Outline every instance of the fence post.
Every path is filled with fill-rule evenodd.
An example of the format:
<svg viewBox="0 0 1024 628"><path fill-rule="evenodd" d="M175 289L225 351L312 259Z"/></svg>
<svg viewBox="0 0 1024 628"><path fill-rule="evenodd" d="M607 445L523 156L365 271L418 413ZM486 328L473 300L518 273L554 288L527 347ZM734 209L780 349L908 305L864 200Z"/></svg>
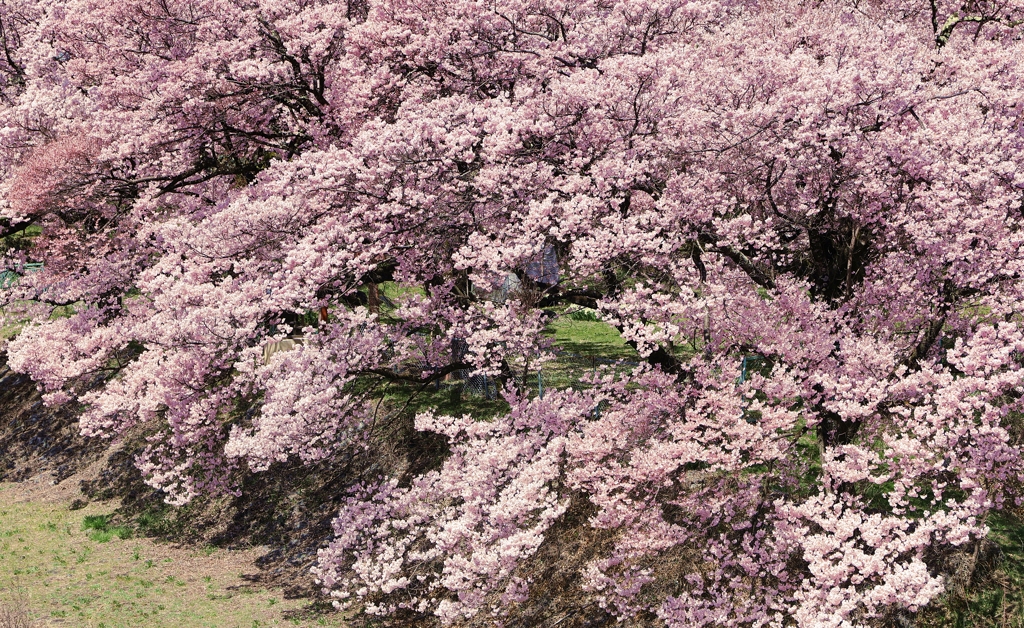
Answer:
<svg viewBox="0 0 1024 628"><path fill-rule="evenodd" d="M538 369L538 390L539 398L543 400L543 391L544 393L543 385L543 381L542 370Z"/></svg>

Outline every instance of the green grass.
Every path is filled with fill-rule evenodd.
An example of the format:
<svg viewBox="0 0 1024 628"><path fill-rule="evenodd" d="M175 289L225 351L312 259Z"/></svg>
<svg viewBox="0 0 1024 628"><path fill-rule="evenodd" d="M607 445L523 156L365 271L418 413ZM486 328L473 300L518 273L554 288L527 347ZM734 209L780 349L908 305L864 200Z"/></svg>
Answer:
<svg viewBox="0 0 1024 628"><path fill-rule="evenodd" d="M132 530L125 526L110 526L110 515L89 515L84 518L82 525L82 529L88 531L88 536L91 540L102 543L108 542L113 538L124 540L131 538L132 534Z"/></svg>
<svg viewBox="0 0 1024 628"><path fill-rule="evenodd" d="M587 379L600 371L611 370L617 372L631 370L640 359L639 354L625 342L617 330L607 323L599 320L589 320L591 316L573 316L579 309L571 309L568 315L557 316L547 326L545 333L552 341L559 355L554 359L525 369L525 386L535 394L542 390L560 389L571 387L576 389L588 387ZM517 365L516 369L519 374L523 365Z"/></svg>
<svg viewBox="0 0 1024 628"><path fill-rule="evenodd" d="M35 302L27 301L16 301L11 303L6 307L0 307L0 341L14 339L31 321L31 317L25 315L25 310ZM82 304L81 301L71 305L54 307L49 316L50 320L71 317Z"/></svg>
<svg viewBox="0 0 1024 628"><path fill-rule="evenodd" d="M24 323L10 323L12 324L0 325L0 341L5 340L10 340L18 335L24 327Z"/></svg>
<svg viewBox="0 0 1024 628"><path fill-rule="evenodd" d="M21 311L25 306L25 302L19 301L8 305L6 308L0 306L0 341L12 339L18 335L29 321L29 318L25 316Z"/></svg>
<svg viewBox="0 0 1024 628"><path fill-rule="evenodd" d="M966 599L957 598L949 594L944 595L934 604L921 613L914 624L919 628L1024 628L1024 524L1020 517L1005 513L995 513L989 517L988 525L992 529L988 538L998 546L994 567L989 574L973 584Z"/></svg>
<svg viewBox="0 0 1024 628"><path fill-rule="evenodd" d="M391 281L383 282L379 287L381 293L395 303L399 304L411 296L424 296L425 292L423 288L419 286L404 285Z"/></svg>
<svg viewBox="0 0 1024 628"><path fill-rule="evenodd" d="M170 627L248 628L252 626L344 626L343 618L334 613L309 612L309 600L283 598L282 591L262 588L241 578L239 574L257 570L251 565L256 554L220 550L213 553L158 544L146 538L125 538L117 532L125 527L112 525L108 506L92 504L81 510L72 511L64 504L18 502L8 498L10 485L0 484L0 604L22 599L38 625L61 625L99 628Z"/></svg>
<svg viewBox="0 0 1024 628"><path fill-rule="evenodd" d="M617 330L606 322L595 320L574 320L571 315L556 318L548 325L546 332L554 341L556 347L564 351L584 356L611 359L619 359L637 361L639 357L635 350L626 343Z"/></svg>

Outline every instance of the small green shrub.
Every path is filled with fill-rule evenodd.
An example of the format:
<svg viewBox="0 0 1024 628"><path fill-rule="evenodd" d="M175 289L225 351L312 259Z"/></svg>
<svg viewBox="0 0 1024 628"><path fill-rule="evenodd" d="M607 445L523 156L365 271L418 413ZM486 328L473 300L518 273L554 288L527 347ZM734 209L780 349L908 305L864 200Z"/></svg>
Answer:
<svg viewBox="0 0 1024 628"><path fill-rule="evenodd" d="M108 515L89 515L84 518L82 525L82 530L96 530L103 531L108 528L110 516Z"/></svg>
<svg viewBox="0 0 1024 628"><path fill-rule="evenodd" d="M571 320L578 321L588 321L593 322L600 321L601 319L597 311L589 308L581 308L570 312L567 317Z"/></svg>
<svg viewBox="0 0 1024 628"><path fill-rule="evenodd" d="M123 526L110 526L110 515L91 515L84 518L82 526L82 530L88 530L88 538L96 542L103 543L107 542L116 537L123 540L131 538L132 532L130 528Z"/></svg>

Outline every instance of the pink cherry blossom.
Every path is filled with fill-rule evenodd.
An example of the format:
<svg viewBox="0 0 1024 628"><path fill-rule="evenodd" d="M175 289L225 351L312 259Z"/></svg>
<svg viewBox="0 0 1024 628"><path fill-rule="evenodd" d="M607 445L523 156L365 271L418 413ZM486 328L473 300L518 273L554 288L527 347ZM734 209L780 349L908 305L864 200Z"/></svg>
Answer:
<svg viewBox="0 0 1024 628"><path fill-rule="evenodd" d="M179 505L201 494L238 491L238 478L292 458L309 463L366 450L389 434L382 423L413 419L396 401L396 387L424 391L458 370L487 376L503 384L503 409L493 419L422 411L414 428L446 437L451 454L420 475L387 468L353 486L314 575L337 602L375 614L414 613L452 624L475 617L496 623L530 597L538 552L573 503L587 505L586 525L609 539L579 572L590 600L617 617L656 617L667 626L862 626L893 610L916 612L944 591L940 556L986 536L988 514L1018 503L1020 495L1024 340L1018 307L1024 299L1024 1L509 0L504 2L375 0L12 0L0 6L0 218L3 320L23 327L3 348L12 367L33 377L51 403L81 404L83 433L112 438L137 429L149 438L135 460L147 481ZM547 319L567 305L592 307L639 353L641 365L595 371L582 390L550 390L540 399L514 378L554 357ZM379 287L401 286L403 297L382 312ZM538 261L558 258L557 284L534 271ZM494 298L504 281L519 287ZM291 351L263 351L286 340Z"/></svg>

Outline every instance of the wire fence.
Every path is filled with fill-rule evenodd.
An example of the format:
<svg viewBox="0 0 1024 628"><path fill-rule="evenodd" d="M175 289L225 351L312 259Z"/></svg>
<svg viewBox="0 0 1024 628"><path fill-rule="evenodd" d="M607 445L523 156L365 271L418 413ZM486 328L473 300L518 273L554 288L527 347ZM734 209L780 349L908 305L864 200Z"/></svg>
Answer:
<svg viewBox="0 0 1024 628"><path fill-rule="evenodd" d="M516 369L514 364L511 378L518 389L528 391L531 396L544 397L546 391L567 389L584 390L591 387L595 376L609 374L627 373L641 364L636 361L560 351L553 360L546 361L535 367ZM438 388L460 387L462 394L487 400L499 399L502 379L466 370L455 372L451 380L437 383ZM754 354L741 358L739 366L740 373L736 383L743 384L755 371L763 374L771 368L771 362L761 355Z"/></svg>
<svg viewBox="0 0 1024 628"><path fill-rule="evenodd" d="M0 288L10 288L16 284L24 274L36 272L43 268L43 263L25 263L22 268L22 272L17 272L13 270L4 270L0 271Z"/></svg>

